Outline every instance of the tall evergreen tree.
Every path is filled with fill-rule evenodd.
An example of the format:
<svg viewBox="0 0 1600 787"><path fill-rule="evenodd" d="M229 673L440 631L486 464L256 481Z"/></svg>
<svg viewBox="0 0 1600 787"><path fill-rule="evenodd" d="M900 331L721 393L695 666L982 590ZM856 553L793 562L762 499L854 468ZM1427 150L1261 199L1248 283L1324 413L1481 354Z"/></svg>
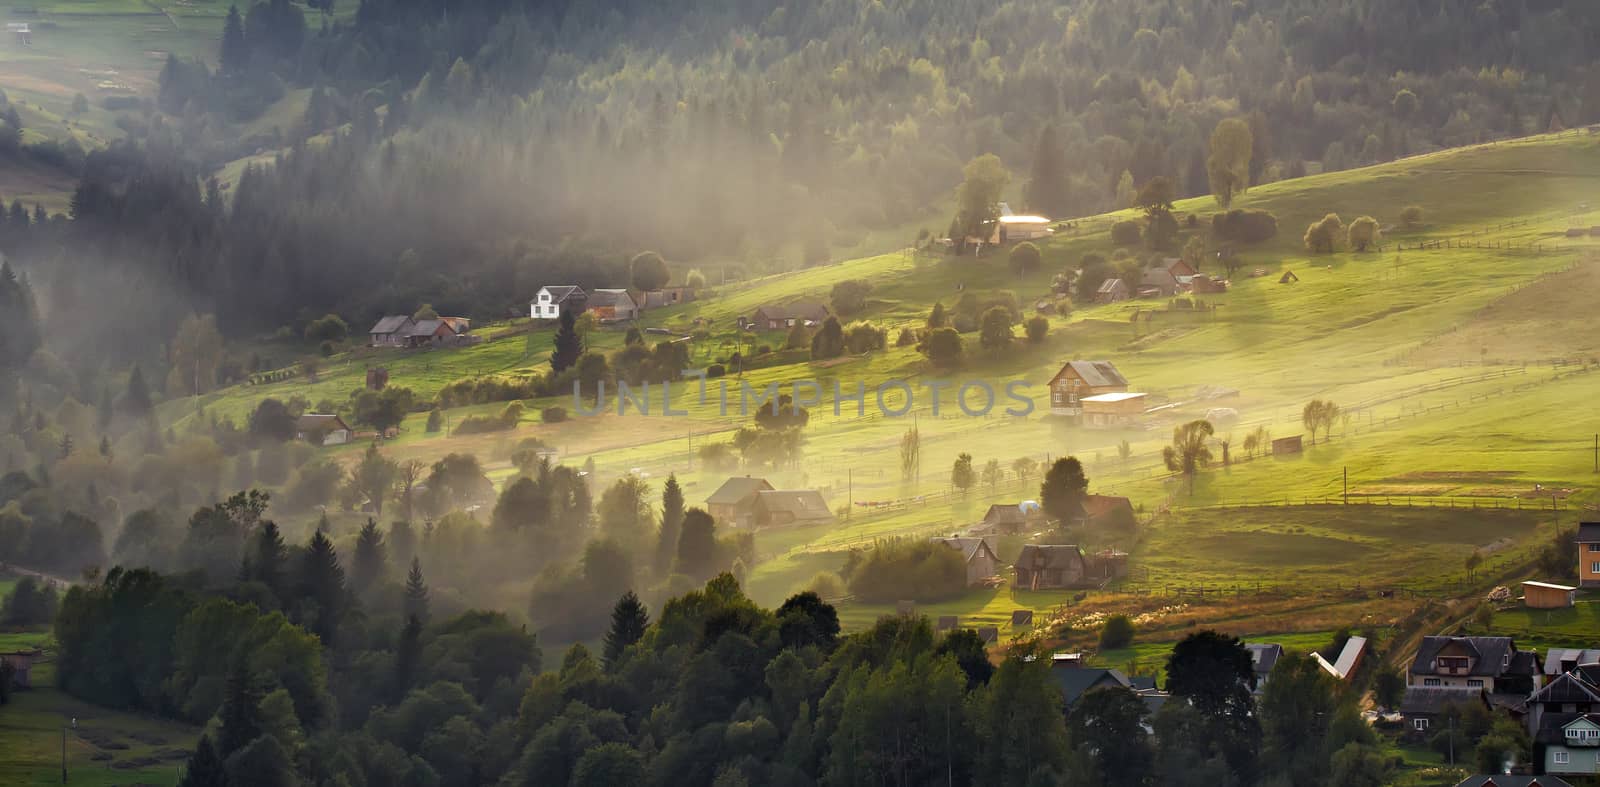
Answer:
<svg viewBox="0 0 1600 787"><path fill-rule="evenodd" d="M714 519L702 509L692 508L685 512L678 543L675 571L699 580L709 578L714 572L715 557L717 548Z"/></svg>
<svg viewBox="0 0 1600 787"><path fill-rule="evenodd" d="M149 389L143 375L141 367L135 362L130 373L125 391L121 401L121 407L126 413L138 417L144 417L152 413L153 406Z"/></svg>
<svg viewBox="0 0 1600 787"><path fill-rule="evenodd" d="M224 74L237 74L243 72L248 65L249 55L243 21L236 5L230 5L225 21L219 54L221 69Z"/></svg>
<svg viewBox="0 0 1600 787"><path fill-rule="evenodd" d="M603 662L608 670L615 670L626 648L642 638L649 623L648 612L635 593L629 589L615 604L612 611L610 628L604 638Z"/></svg>
<svg viewBox="0 0 1600 787"><path fill-rule="evenodd" d="M271 521L264 521L258 527L255 536L253 548L248 557L249 577L266 585L282 598L284 564L287 559L287 548L277 525Z"/></svg>
<svg viewBox="0 0 1600 787"><path fill-rule="evenodd" d="M245 658L240 656L235 662L227 679L223 702L218 714L221 722L217 754L224 758L261 736L263 731L260 703L264 695L249 667Z"/></svg>
<svg viewBox="0 0 1600 787"><path fill-rule="evenodd" d="M583 353L583 342L576 329L576 318L571 310L563 310L560 316L558 329L554 338L555 349L549 360L553 371L558 374L575 365Z"/></svg>
<svg viewBox="0 0 1600 787"><path fill-rule="evenodd" d="M670 572L673 560L677 553L678 542L684 515L684 498L681 487L675 478L675 474L671 474L663 486L662 501L662 515L654 563L654 567L658 577L664 577Z"/></svg>
<svg viewBox="0 0 1600 787"><path fill-rule="evenodd" d="M361 530L357 540L352 561L351 578L353 589L358 592L364 592L381 580L386 568L387 550L383 535L374 520L370 518Z"/></svg>
<svg viewBox="0 0 1600 787"><path fill-rule="evenodd" d="M422 621L414 614L408 614L395 650L395 665L390 694L391 703L397 705L401 702L414 684L421 656Z"/></svg>
<svg viewBox="0 0 1600 787"><path fill-rule="evenodd" d="M315 605L314 619L306 627L321 638L324 647L332 647L336 637L338 624L346 606L345 572L340 565L334 546L325 533L318 531L313 536L301 560L298 582L301 597ZM302 626L308 622L302 619Z"/></svg>
<svg viewBox="0 0 1600 787"><path fill-rule="evenodd" d="M178 783L178 787L227 787L227 780L224 765L212 743L209 735L202 735L194 752L188 760L183 776Z"/></svg>
<svg viewBox="0 0 1600 787"><path fill-rule="evenodd" d="M414 617L423 622L427 622L429 609L429 594L420 565L420 561L417 557L413 557L405 586L403 600L403 612L409 617Z"/></svg>

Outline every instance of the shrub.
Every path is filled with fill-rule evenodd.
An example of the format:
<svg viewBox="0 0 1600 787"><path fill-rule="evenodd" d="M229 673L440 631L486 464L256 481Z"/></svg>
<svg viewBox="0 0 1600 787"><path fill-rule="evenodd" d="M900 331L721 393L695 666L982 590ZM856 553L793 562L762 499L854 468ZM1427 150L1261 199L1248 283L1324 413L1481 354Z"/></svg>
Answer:
<svg viewBox="0 0 1600 787"><path fill-rule="evenodd" d="M1042 257L1040 251L1033 243L1024 241L1013 247L1009 254L1008 260L1011 270L1018 275L1025 275L1035 272L1040 268Z"/></svg>
<svg viewBox="0 0 1600 787"><path fill-rule="evenodd" d="M426 433L437 433L442 427L443 416L441 410L436 407L430 410L425 428Z"/></svg>
<svg viewBox="0 0 1600 787"><path fill-rule="evenodd" d="M946 327L935 330L928 337L923 346L923 352L930 361L937 366L953 366L959 363L962 353L962 340L955 329Z"/></svg>
<svg viewBox="0 0 1600 787"><path fill-rule="evenodd" d="M1012 331L1011 322L1011 313L1003 307L995 306L987 310L983 315L981 323L980 343L983 348L989 350L1002 350L1009 347L1014 337Z"/></svg>
<svg viewBox="0 0 1600 787"><path fill-rule="evenodd" d="M896 347L904 347L916 345L918 339L916 332L912 329L908 327L900 329L896 342Z"/></svg>
<svg viewBox="0 0 1600 787"><path fill-rule="evenodd" d="M1108 617L1103 626L1101 634L1099 648L1103 651L1123 648L1131 645L1135 634L1133 623L1126 615L1117 614Z"/></svg>
<svg viewBox="0 0 1600 787"><path fill-rule="evenodd" d="M1049 320L1042 316L1034 316L1027 321L1025 325L1026 336L1029 342L1037 344L1043 341L1048 334L1049 326Z"/></svg>
<svg viewBox="0 0 1600 787"><path fill-rule="evenodd" d="M859 354L875 350L881 350L887 348L887 331L864 322L852 324L846 333L845 339L848 350L853 354Z"/></svg>
<svg viewBox="0 0 1600 787"><path fill-rule="evenodd" d="M467 405L527 399L537 395L542 381L538 376L503 376L493 375L462 378L445 385L437 394L437 401L445 408Z"/></svg>
<svg viewBox="0 0 1600 787"><path fill-rule="evenodd" d="M812 338L811 351L811 359L816 360L823 360L837 357L843 354L846 348L846 343L842 327L837 317L829 316L824 322L821 328Z"/></svg>
<svg viewBox="0 0 1600 787"><path fill-rule="evenodd" d="M1409 229L1415 229L1422 226L1424 218L1424 212L1422 207L1417 205L1411 205L1403 208L1400 213L1400 219L1402 224Z"/></svg>
<svg viewBox="0 0 1600 787"><path fill-rule="evenodd" d="M1348 242L1351 248L1359 252L1365 251L1370 247L1376 245L1380 242L1380 230L1377 221L1369 216L1361 216L1352 222L1348 228Z"/></svg>
<svg viewBox="0 0 1600 787"><path fill-rule="evenodd" d="M1121 247L1126 247L1138 245L1143 235L1139 224L1136 220L1121 220L1112 225L1111 238L1114 245Z"/></svg>
<svg viewBox="0 0 1600 787"><path fill-rule="evenodd" d="M836 599L846 595L847 589L845 582L837 573L828 571L819 571L807 583L803 590L814 593L822 599Z"/></svg>
<svg viewBox="0 0 1600 787"><path fill-rule="evenodd" d="M497 415L473 415L463 419L455 429L455 434L471 434L514 429L520 421L524 408L520 402L511 402Z"/></svg>
<svg viewBox="0 0 1600 787"><path fill-rule="evenodd" d="M772 348L770 345L762 344L757 347L756 352L757 356L764 355L772 354Z"/></svg>
<svg viewBox="0 0 1600 787"><path fill-rule="evenodd" d="M965 565L960 552L936 542L919 540L896 541L879 544L849 567L849 589L855 596L870 603L884 603L907 599L923 602L932 602L952 598L963 593L966 585Z"/></svg>
<svg viewBox="0 0 1600 787"><path fill-rule="evenodd" d="M1257 243L1266 241L1276 236L1278 230L1276 217L1268 211L1256 210L1234 209L1223 213L1214 214L1212 218L1212 232L1219 240L1243 243Z"/></svg>
<svg viewBox="0 0 1600 787"><path fill-rule="evenodd" d="M553 406L542 409L541 413L541 420L545 423L559 423L567 421L569 417L568 413L564 407L558 406Z"/></svg>
<svg viewBox="0 0 1600 787"><path fill-rule="evenodd" d="M726 376L726 369L724 365L715 363L708 366L706 372L708 378L718 378Z"/></svg>
<svg viewBox="0 0 1600 787"><path fill-rule="evenodd" d="M1320 220L1309 225L1303 238L1303 242L1307 250L1313 253L1320 252L1332 252L1343 227L1342 219L1336 214L1330 213Z"/></svg>
<svg viewBox="0 0 1600 787"><path fill-rule="evenodd" d="M330 357L336 353L336 345L331 341L322 341L319 347L320 354L324 357Z"/></svg>
<svg viewBox="0 0 1600 787"><path fill-rule="evenodd" d="M305 336L308 341L327 342L341 342L348 336L348 324L337 315L330 313L321 318L311 321L305 329Z"/></svg>

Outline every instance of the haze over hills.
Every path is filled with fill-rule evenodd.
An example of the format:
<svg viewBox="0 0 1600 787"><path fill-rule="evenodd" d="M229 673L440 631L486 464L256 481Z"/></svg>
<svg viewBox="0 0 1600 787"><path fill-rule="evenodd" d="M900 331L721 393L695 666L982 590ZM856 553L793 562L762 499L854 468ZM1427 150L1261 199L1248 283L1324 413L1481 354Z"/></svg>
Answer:
<svg viewBox="0 0 1600 787"><path fill-rule="evenodd" d="M1583 549L1595 507L1597 341L1586 319L1600 281L1600 74L1592 59L1600 14L1591 3L1137 2L515 3L144 4L95 0L5 7L30 26L0 47L0 196L0 300L0 783L144 781L190 785L562 784L1451 785L1473 772L1557 767L1555 726L1498 707L1538 708L1543 654L1588 646L1596 622ZM1446 647L1504 648L1496 688L1430 704L1431 654Z"/></svg>

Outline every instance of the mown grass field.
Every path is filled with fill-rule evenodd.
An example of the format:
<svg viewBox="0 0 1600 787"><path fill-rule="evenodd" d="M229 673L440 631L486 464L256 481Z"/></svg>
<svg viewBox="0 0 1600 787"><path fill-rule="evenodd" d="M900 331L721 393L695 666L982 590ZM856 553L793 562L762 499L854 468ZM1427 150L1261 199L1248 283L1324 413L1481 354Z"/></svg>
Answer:
<svg viewBox="0 0 1600 787"><path fill-rule="evenodd" d="M173 784L198 735L199 730L168 721L112 711L76 700L52 688L54 666L47 663L33 667L34 689L14 693L9 703L0 707L0 784L16 785L62 784L62 742L65 729L68 784L102 786L145 784Z"/></svg>
<svg viewBox="0 0 1600 787"><path fill-rule="evenodd" d="M800 353L756 357L740 378L727 378L730 407L723 412L716 380L702 402L696 384L673 386L673 401L687 416L663 417L655 390L650 415L614 412L551 426L537 422L540 407L573 404L567 396L532 401L518 430L488 435L425 434L418 414L385 449L397 457L430 459L454 450L486 457L497 480L511 473L506 457L518 439L534 435L557 447L569 463L594 460L600 484L630 471L656 481L676 472L692 505L701 502L729 473L700 467L693 450L751 420L739 411L739 389L813 378L827 394L813 409L803 458L791 468L742 467L781 486L816 487L851 516L833 525L760 534L746 586L762 603L776 603L820 571L838 570L846 549L883 537L952 531L977 519L989 504L1036 497L1038 478L1018 479L1009 470L1013 459L1077 455L1086 463L1093 491L1129 496L1146 514L1171 509L1135 536L1107 537L1104 544L1132 551L1135 581L1151 586L1268 583L1310 587L1450 583L1474 549L1503 562L1524 555L1593 498L1592 336L1567 320L1542 320L1541 303L1574 305L1592 288L1600 240L1565 238L1566 228L1600 223L1584 204L1600 171L1600 142L1571 135L1433 154L1370 168L1256 187L1241 202L1277 215L1278 238L1240 251L1245 261L1227 294L1202 296L1205 311L1174 311L1158 300L1080 307L1052 316L1048 340L1002 353L979 351L976 334L966 334L967 362L957 370L934 370L910 347L813 364ZM920 323L936 299L950 307L960 293L1014 293L1029 313L1056 272L1088 252L1110 253L1107 216L1043 243L1045 266L1034 276L1015 277L999 255L981 259L893 253L715 288L698 302L649 312L642 324L686 331L699 318L713 334L691 350L697 366L725 358L737 347L733 319L765 303L825 298L836 282L861 277L875 286L863 318L890 329ZM552 333L541 328L465 350L412 353L357 350L328 360L315 384L302 380L227 389L201 398L206 411L240 420L264 396L343 399L360 386L367 365L387 365L392 381L427 397L452 380L483 374L545 371ZM1108 359L1165 408L1134 429L1091 431L1047 417L1045 383L1065 359ZM1230 466L1212 466L1188 484L1163 468L1159 454L1173 427L1218 406L1236 409L1240 420L1217 431L1230 440ZM1424 227L1394 230L1382 252L1307 255L1299 242L1304 226L1330 211L1395 223L1402 206L1423 206ZM947 388L936 412L925 383L935 379L1020 382L1037 407L1022 418L1003 415L965 416ZM1275 436L1301 435L1300 409L1311 397L1336 400L1350 415L1296 457L1245 456L1242 436L1261 425ZM1053 609L1062 600L1002 590L923 607L930 614L956 614L977 624L1007 620L1014 608ZM950 495L949 466L960 452L1007 468L999 485ZM905 381L913 391L912 407L901 417L883 416L872 390L885 381ZM898 441L914 423L922 436L921 473L907 480L899 472ZM848 402L834 415L834 384L846 391L866 385L865 418ZM848 603L840 611L849 627L865 625L886 610ZM598 329L589 342L602 351L620 346L621 330ZM1299 504L1342 500L1348 471L1350 501L1387 504L1324 508ZM1394 244L1446 239L1452 248L1397 251ZM1207 216L1215 207L1208 199L1181 201L1176 209ZM1475 338L1509 333L1519 338L1474 352ZM194 407L188 401L163 405L180 426ZM761 334L743 345L782 345L782 335ZM502 404L451 409L451 421ZM328 453L348 461L363 448L354 444ZM1237 390L1235 397L1207 398L1201 388ZM899 410L904 393L891 390L882 405ZM1298 283L1278 284L1283 270L1294 270Z"/></svg>

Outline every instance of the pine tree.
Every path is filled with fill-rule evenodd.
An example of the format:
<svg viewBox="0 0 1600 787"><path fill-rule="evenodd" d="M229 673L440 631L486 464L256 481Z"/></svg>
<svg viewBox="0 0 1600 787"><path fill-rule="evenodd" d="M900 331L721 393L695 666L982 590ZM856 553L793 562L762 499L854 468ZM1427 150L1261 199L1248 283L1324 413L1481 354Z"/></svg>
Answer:
<svg viewBox="0 0 1600 787"><path fill-rule="evenodd" d="M237 74L243 72L248 64L249 56L243 21L236 5L231 5L227 14L220 46L219 57L222 72L226 74Z"/></svg>
<svg viewBox="0 0 1600 787"><path fill-rule="evenodd" d="M570 310L563 310L560 316L559 325L554 341L555 350L550 357L551 369L558 374L573 366L583 354L583 342L576 329L576 318Z"/></svg>
<svg viewBox="0 0 1600 787"><path fill-rule="evenodd" d="M676 480L675 474L671 474L663 486L662 501L662 514L654 565L658 577L665 577L670 570L675 556L684 513L684 497L680 486Z"/></svg>
<svg viewBox="0 0 1600 787"><path fill-rule="evenodd" d="M143 375L140 366L136 363L132 368L121 404L124 411L137 417L143 417L149 415L152 411L152 404L150 392Z"/></svg>
<svg viewBox="0 0 1600 787"><path fill-rule="evenodd" d="M626 648L640 640L649 624L648 612L635 593L629 589L616 603L612 611L610 628L604 638L603 660L608 670L615 670Z"/></svg>
<svg viewBox="0 0 1600 787"><path fill-rule="evenodd" d="M421 654L421 644L422 622L415 614L409 614L396 647L395 666L390 695L392 703L398 705L410 690L414 681Z"/></svg>
<svg viewBox="0 0 1600 787"><path fill-rule="evenodd" d="M687 511L684 516L678 546L675 571L699 580L707 579L713 572L716 548L715 523L712 517L703 510L696 508Z"/></svg>
<svg viewBox="0 0 1600 787"><path fill-rule="evenodd" d="M926 327L931 331L947 326L947 318L945 310L941 302L936 301L929 315Z"/></svg>
<svg viewBox="0 0 1600 787"><path fill-rule="evenodd" d="M227 781L224 765L208 735L202 735L198 742L196 749L187 762L184 774L178 783L178 787L226 787Z"/></svg>
<svg viewBox="0 0 1600 787"><path fill-rule="evenodd" d="M423 575L418 558L413 557L405 587L403 601L403 611L409 617L414 617L423 622L427 622L429 609L429 594Z"/></svg>
<svg viewBox="0 0 1600 787"><path fill-rule="evenodd" d="M235 662L227 680L223 703L219 713L221 724L218 755L224 758L256 739L263 733L260 709L260 701L264 695L243 657Z"/></svg>
<svg viewBox="0 0 1600 787"><path fill-rule="evenodd" d="M335 640L338 624L345 607L345 575L333 545L325 533L318 531L313 536L302 558L299 575L299 591L302 598L312 601L316 606L315 620L307 628L320 637L325 648L331 648Z"/></svg>
<svg viewBox="0 0 1600 787"><path fill-rule="evenodd" d="M383 535L374 520L370 518L361 530L356 544L352 562L351 577L353 589L358 592L365 591L382 578L386 565L386 548Z"/></svg>
<svg viewBox="0 0 1600 787"><path fill-rule="evenodd" d="M287 553L286 545L276 524L270 520L261 523L256 532L254 548L249 558L251 578L265 585L281 597L283 586L283 569Z"/></svg>

